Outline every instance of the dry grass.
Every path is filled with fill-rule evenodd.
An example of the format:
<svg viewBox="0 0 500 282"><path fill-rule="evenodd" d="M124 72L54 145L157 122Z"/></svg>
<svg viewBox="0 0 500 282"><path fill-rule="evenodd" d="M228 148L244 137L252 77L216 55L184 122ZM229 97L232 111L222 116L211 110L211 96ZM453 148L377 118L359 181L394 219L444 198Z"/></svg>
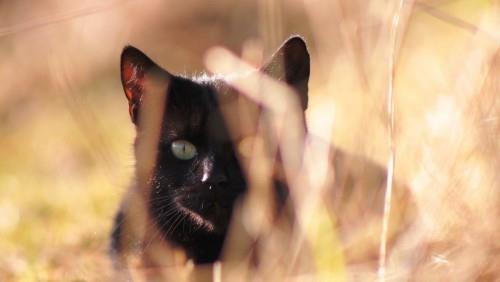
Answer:
<svg viewBox="0 0 500 282"><path fill-rule="evenodd" d="M417 221L389 248L382 260L385 271L378 277L382 280L451 281L498 281L500 277L500 137L500 3L496 1L402 1L402 9L398 8L400 1L265 1L184 1L182 5L175 1L81 1L77 3L53 0L38 1L0 1L0 136L0 281L72 280L105 281L111 279L112 273L106 250L113 215L131 177L133 165L131 145L134 133L119 80L118 65L120 49L128 42L142 49L174 73L194 73L209 69L221 70L221 66L205 64L206 52L215 46L223 46L248 61L257 62L271 53L290 34L302 34L308 42L312 58L308 123L312 133L361 158L347 157L341 169L356 171L370 159L386 165L393 151L395 183L408 183L417 208ZM251 212L255 199L242 208L255 230L246 230L251 234L267 233L270 239L264 245L267 257L258 269L250 270L243 264L219 264L211 274L224 281L250 273L261 280L375 280L378 269L351 258L371 247L357 240L356 233L374 233L378 253L383 222L364 219L340 232L332 203L322 197L327 185L339 180L332 177L332 167L324 158L327 148L312 141L303 151L307 161L299 174L292 155L284 173L292 180L292 194L297 212L297 226L291 233L289 245L278 244L284 235L278 230L272 230L264 215ZM361 186L386 173L368 169L358 172ZM347 211L367 203L361 198L344 206ZM391 218L396 217L400 211L397 203L390 211ZM236 59L219 50L220 60ZM400 16L398 25L391 24L395 15ZM181 275L190 275L190 268L183 268ZM387 103L394 107L388 116Z"/></svg>

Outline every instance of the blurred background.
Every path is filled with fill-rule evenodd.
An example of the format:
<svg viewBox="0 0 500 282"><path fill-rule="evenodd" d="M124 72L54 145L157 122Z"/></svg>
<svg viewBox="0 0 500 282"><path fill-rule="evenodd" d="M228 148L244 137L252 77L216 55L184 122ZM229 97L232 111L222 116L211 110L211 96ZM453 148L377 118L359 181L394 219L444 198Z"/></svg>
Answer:
<svg viewBox="0 0 500 282"><path fill-rule="evenodd" d="M137 1L0 0L0 254L0 281L63 280L98 280L111 269L106 251L113 216L130 181L134 163L132 151L134 132L119 77L119 58L122 48L128 44L136 46L172 73L192 75L205 72L204 55L211 47L222 46L240 55L258 45L266 59L289 35L300 34L307 40L311 55L310 105L307 114L312 132L322 136L333 117L332 142L341 148L385 164L388 156L387 101L388 62L392 55L395 59L394 91L395 115L396 177L412 186L422 218L433 241L452 243L437 249L432 267L435 272L465 281L477 278L496 279L500 268L500 77L500 21L499 2L492 0L404 0L395 52L391 52L390 37L391 21L399 1L293 0Z"/></svg>

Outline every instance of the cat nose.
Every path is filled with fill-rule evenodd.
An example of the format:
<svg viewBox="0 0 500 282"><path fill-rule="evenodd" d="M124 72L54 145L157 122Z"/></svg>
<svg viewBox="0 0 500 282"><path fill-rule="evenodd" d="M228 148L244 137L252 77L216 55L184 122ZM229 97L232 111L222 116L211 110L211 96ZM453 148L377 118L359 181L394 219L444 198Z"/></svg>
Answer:
<svg viewBox="0 0 500 282"><path fill-rule="evenodd" d="M223 170L216 166L215 167L214 161L211 157L210 159L204 161L203 164L203 172L201 182L209 184L216 185L222 184L228 181L227 177Z"/></svg>
<svg viewBox="0 0 500 282"><path fill-rule="evenodd" d="M207 170L203 172L202 179L201 178L202 183L217 185L225 183L228 180L226 174L219 170Z"/></svg>
<svg viewBox="0 0 500 282"><path fill-rule="evenodd" d="M218 173L214 174L206 175L205 174L203 175L202 180L203 183L212 184L218 185L227 182L227 178L225 174L223 173Z"/></svg>

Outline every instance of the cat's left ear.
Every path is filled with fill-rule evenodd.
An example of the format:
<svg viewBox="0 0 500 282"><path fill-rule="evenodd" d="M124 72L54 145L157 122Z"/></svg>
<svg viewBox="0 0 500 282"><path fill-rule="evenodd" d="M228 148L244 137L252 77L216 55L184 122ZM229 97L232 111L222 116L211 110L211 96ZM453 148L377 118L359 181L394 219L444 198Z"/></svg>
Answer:
<svg viewBox="0 0 500 282"><path fill-rule="evenodd" d="M121 79L125 94L129 103L129 112L132 120L136 125L138 119L140 107L144 96L147 95L146 82L149 79L154 80L158 80L159 77L167 77L171 76L137 48L130 46L126 46L123 50L121 56Z"/></svg>
<svg viewBox="0 0 500 282"><path fill-rule="evenodd" d="M299 36L293 36L286 40L283 44L273 55L270 60L265 66L261 68L261 71L278 80L286 82L289 85L296 91L304 111L307 107L308 101L308 84L310 73L310 58L305 41Z"/></svg>

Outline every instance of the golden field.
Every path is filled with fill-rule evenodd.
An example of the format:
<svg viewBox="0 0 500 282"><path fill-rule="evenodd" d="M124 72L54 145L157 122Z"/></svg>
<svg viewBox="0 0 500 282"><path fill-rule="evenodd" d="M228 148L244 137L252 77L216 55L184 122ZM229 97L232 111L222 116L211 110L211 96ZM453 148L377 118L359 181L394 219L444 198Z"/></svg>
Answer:
<svg viewBox="0 0 500 282"><path fill-rule="evenodd" d="M0 281L107 281L112 279L111 265L107 255L108 239L114 214L131 179L134 165L132 146L135 131L128 115L127 103L120 83L119 58L122 49L127 43L139 47L172 73L197 74L206 71L206 52L217 45L249 60L268 56L291 34L301 34L308 43L311 59L310 104L307 115L311 132L331 140L336 146L386 165L391 155L390 143L394 144L395 178L410 185L418 210L419 223L405 241L409 249L431 244L430 262L422 263L409 261L394 268L388 268L383 280L400 281L412 276L415 281L500 281L500 2L493 0L360 1L336 0L181 1L66 1L56 0L32 1L0 1L0 260ZM311 281L335 279L343 281L374 280L375 273L361 274L342 260L342 253L332 256L327 246L340 243L320 234L336 234L319 212L314 225L319 247L313 248L318 272L299 277L283 277L283 280ZM391 134L387 104L392 92L395 122ZM403 248L394 250L389 259L405 255Z"/></svg>

